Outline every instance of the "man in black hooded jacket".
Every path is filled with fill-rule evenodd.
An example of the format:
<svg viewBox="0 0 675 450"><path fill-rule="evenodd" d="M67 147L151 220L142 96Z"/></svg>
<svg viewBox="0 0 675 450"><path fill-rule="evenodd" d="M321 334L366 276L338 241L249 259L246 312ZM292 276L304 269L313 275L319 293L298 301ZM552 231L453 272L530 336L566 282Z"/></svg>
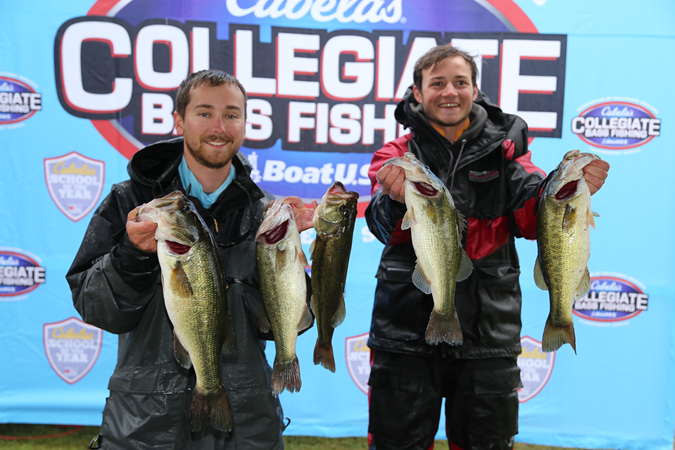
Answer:
<svg viewBox="0 0 675 450"><path fill-rule="evenodd" d="M239 150L245 138L246 91L234 77L217 71L202 71L191 75L182 83L177 95L176 128L184 137L151 145L134 154L128 166L130 180L115 185L94 215L67 278L72 291L74 304L84 321L119 336L117 365L108 385L110 393L104 410L99 445L106 449L282 449L283 413L278 399L271 394L271 371L265 356L265 340L272 336L261 334L258 327L258 313L261 303L255 264L255 236L262 219L264 206L270 198L249 177L251 167ZM221 376L233 411L234 425L231 433L220 432L209 426L196 433L191 433L189 414L195 380L194 371L181 368L174 357L173 329L164 305L155 236L156 223L135 221L140 205L178 190L185 193L189 187L191 200L214 236L223 265L225 279L228 285L227 298L237 340L237 355L221 357ZM300 230L308 228L313 212L303 206L298 197L288 201L296 206L296 220Z"/></svg>
<svg viewBox="0 0 675 450"><path fill-rule="evenodd" d="M517 432L519 372L517 357L521 352L521 294L518 280L520 269L514 237L536 238L535 203L546 174L530 162L527 125L521 118L504 113L489 101L476 86L477 68L472 56L451 46L438 46L416 61L413 84L396 110L396 120L413 132L388 143L374 154L369 173L372 184L372 197L366 213L369 229L385 246L377 274L377 285L369 340L372 362L370 380L370 422L371 449L430 449L437 431L442 399L446 399L446 428L450 448L456 450L511 449ZM455 302L463 337L463 345L427 345L424 335L433 305L433 299L415 287L411 281L416 259L409 230L401 230L401 224L405 211L405 175L400 167L382 164L390 158L401 156L409 150L449 188L456 207L467 219L468 226L462 243L473 263L473 271L469 278L457 284ZM585 176L593 193L604 183L609 165L600 159L585 168Z"/></svg>

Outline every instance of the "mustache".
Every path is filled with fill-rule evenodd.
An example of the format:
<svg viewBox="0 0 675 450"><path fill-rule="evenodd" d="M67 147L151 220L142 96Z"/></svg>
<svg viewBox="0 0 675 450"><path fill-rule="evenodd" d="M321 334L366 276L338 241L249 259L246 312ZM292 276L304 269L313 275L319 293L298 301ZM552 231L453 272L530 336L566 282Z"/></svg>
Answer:
<svg viewBox="0 0 675 450"><path fill-rule="evenodd" d="M204 138L203 137L203 141L218 141L229 142L233 142L234 140L231 136L227 135L209 135Z"/></svg>

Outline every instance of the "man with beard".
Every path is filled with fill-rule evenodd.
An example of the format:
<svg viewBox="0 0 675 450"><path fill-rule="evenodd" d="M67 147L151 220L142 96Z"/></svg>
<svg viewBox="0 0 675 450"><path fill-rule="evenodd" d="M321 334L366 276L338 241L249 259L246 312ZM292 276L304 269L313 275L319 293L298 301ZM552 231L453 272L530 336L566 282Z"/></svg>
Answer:
<svg viewBox="0 0 675 450"><path fill-rule="evenodd" d="M377 283L369 341L373 361L370 377L370 420L371 450L427 450L432 446L439 424L442 398L446 398L445 417L449 445L452 450L500 450L513 448L514 436L518 431L518 391L520 380L517 357L521 352L521 294L518 280L520 269L514 241L515 237L536 238L535 203L546 174L530 162L527 125L521 118L502 112L476 87L477 67L471 55L446 44L432 49L415 62L413 84L396 110L396 120L413 132L388 143L374 154L369 172L372 184L372 197L365 214L369 229L385 246L377 274ZM420 291L412 282L416 259L409 230L400 229L405 212L405 174L400 167L382 164L389 159L401 156L408 151L413 152L448 188L458 209L467 219L468 225L463 244L473 264L471 276L456 285L455 304L463 337L463 345L453 346L446 343L431 345L425 341L425 333L433 305L431 296ZM600 159L583 169L592 194L604 184L610 165Z"/></svg>
<svg viewBox="0 0 675 450"><path fill-rule="evenodd" d="M114 186L93 217L77 255L67 275L75 307L86 322L119 336L117 365L109 383L110 394L103 413L101 432L97 439L102 449L282 449L283 413L278 399L272 395L270 384L271 371L264 353L265 339L272 339L270 334L262 335L258 327L258 312L261 306L255 262L255 235L262 219L264 207L271 197L249 178L251 167L239 150L245 139L247 93L237 79L222 72L210 70L191 74L179 87L174 115L176 129L183 137L150 145L134 155L128 164L130 179ZM173 329L164 305L155 235L156 223L135 221L139 206L177 190L186 192L214 236L223 264L229 310L233 321L238 346L236 356L221 356L221 373L234 416L232 433L219 432L210 426L191 434L189 413L195 379L194 371L181 368L174 357ZM299 198L292 198L299 230L310 228L313 211L303 205Z"/></svg>

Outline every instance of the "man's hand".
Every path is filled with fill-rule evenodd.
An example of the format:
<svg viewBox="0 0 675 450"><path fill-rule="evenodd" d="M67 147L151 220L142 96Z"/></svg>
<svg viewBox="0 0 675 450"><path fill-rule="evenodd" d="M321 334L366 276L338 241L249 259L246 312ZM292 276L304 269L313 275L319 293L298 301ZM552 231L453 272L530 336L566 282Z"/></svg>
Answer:
<svg viewBox="0 0 675 450"><path fill-rule="evenodd" d="M591 161L591 162L583 168L584 177L588 185L591 195L595 194L603 185L607 177L610 166L606 161L599 159Z"/></svg>
<svg viewBox="0 0 675 450"><path fill-rule="evenodd" d="M394 200L405 204L405 190L406 182L405 173L401 167L390 165L384 165L376 174L377 180L381 187L382 192Z"/></svg>
<svg viewBox="0 0 675 450"><path fill-rule="evenodd" d="M138 210L142 207L140 206L130 212L127 217L126 229L129 239L134 246L146 253L157 253L157 242L155 238L155 234L157 227L156 223L148 221L137 221Z"/></svg>
<svg viewBox="0 0 675 450"><path fill-rule="evenodd" d="M283 204L292 204L294 211L295 220L299 233L313 227L313 220L314 212L318 204L317 200L313 200L310 207L306 206L298 196L290 196L283 199Z"/></svg>

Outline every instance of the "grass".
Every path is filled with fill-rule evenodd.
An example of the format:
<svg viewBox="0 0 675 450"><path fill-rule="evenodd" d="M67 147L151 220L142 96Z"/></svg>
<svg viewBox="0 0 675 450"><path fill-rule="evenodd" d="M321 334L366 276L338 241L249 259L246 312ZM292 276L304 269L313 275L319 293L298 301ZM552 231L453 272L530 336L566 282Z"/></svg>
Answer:
<svg viewBox="0 0 675 450"><path fill-rule="evenodd" d="M100 427L82 427L74 433L64 436L35 439L10 440L0 439L0 448L10 450L82 450L87 448L92 438L98 434ZM285 448L289 450L367 450L367 438L342 438L336 439L300 436L284 436ZM75 427L64 427L48 425L0 424L0 436L21 437L56 435L75 430ZM557 447L551 447L516 443L515 450L555 450ZM448 445L446 441L436 441L434 450L448 450Z"/></svg>

